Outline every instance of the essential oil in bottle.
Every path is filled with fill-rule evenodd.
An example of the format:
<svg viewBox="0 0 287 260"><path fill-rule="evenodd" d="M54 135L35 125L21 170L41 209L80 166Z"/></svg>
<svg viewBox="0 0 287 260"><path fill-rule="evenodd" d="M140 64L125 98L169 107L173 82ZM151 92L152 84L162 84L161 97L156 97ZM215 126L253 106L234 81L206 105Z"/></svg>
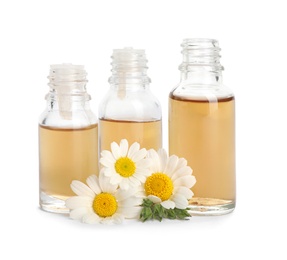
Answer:
<svg viewBox="0 0 287 260"><path fill-rule="evenodd" d="M44 210L59 213L67 213L68 209L65 206L65 200L69 197L75 195L69 186L73 180L77 180L85 182L88 176L92 174L98 174L98 125L96 116L93 114L89 106L90 97L86 91L86 73L83 66L69 64L51 65L49 80L50 92L46 95L47 107L40 117L39 128L39 169L40 207Z"/></svg>
<svg viewBox="0 0 287 260"><path fill-rule="evenodd" d="M156 149L160 148L162 144L161 140L158 136L161 132L161 120L153 121L140 122L134 121L128 121L112 120L100 119L101 129L101 140L102 150L110 150L110 144L115 140L118 144L123 137L128 140L130 144L137 142L141 144L141 147L148 149L154 148Z"/></svg>
<svg viewBox="0 0 287 260"><path fill-rule="evenodd" d="M150 80L146 74L147 68L147 62L144 50L129 48L113 50L112 75L109 80L110 84L110 89L101 103L99 107L99 143L100 151L105 150L110 150L110 146L113 141L119 143L121 139L127 139L130 145L134 142L138 142L142 148L151 149L158 149L162 147L162 120L161 107L158 100L151 92L149 86Z"/></svg>
<svg viewBox="0 0 287 260"><path fill-rule="evenodd" d="M193 174L196 178L197 182L193 188L194 196L190 201L191 212L195 215L219 215L228 213L234 210L235 206L236 192L235 163L235 101L233 93L222 84L222 72L223 68L219 62L219 46L217 40L203 39L185 39L182 44L183 62L180 66L181 74L181 81L177 87L171 91L169 98L169 153L174 154L187 159L189 165L193 170Z"/></svg>

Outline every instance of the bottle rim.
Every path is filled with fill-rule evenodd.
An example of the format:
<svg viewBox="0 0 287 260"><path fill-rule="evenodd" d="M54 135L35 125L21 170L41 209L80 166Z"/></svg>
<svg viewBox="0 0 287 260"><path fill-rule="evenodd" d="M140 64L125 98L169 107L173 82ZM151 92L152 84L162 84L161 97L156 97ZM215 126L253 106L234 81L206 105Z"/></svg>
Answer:
<svg viewBox="0 0 287 260"><path fill-rule="evenodd" d="M83 65L76 65L69 63L63 63L61 64L56 64L50 65L50 72L48 77L47 78L49 79L48 86L50 87L50 91L56 91L60 93L72 94L73 92L80 93L85 93L86 91L85 85L89 81L86 79L87 73Z"/></svg>
<svg viewBox="0 0 287 260"><path fill-rule="evenodd" d="M182 49L181 52L183 56L183 61L179 68L182 71L189 71L194 70L195 67L202 68L207 69L205 70L217 72L224 70L223 66L220 64L220 60L221 56L220 54L221 48L219 47L219 43L217 39L201 38L184 38L181 44Z"/></svg>

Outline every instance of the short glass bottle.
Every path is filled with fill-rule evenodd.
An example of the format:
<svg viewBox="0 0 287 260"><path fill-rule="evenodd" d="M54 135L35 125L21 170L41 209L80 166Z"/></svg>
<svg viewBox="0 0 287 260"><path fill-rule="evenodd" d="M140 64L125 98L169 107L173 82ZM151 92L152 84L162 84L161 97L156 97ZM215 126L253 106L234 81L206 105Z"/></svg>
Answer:
<svg viewBox="0 0 287 260"><path fill-rule="evenodd" d="M41 115L39 121L39 198L40 206L43 210L58 213L67 213L68 209L65 206L65 200L69 197L75 195L69 186L73 180L85 181L88 176L92 174L98 174L98 121L96 116L91 110L89 104L90 97L86 90L87 74L83 66L79 65L65 64L58 65L51 65L50 69L49 82L50 92L46 95L47 105L45 110Z"/></svg>
<svg viewBox="0 0 287 260"><path fill-rule="evenodd" d="M230 89L223 85L222 80L222 72L223 68L220 63L220 50L218 41L211 39L184 39L182 45L183 63L178 67L181 72L181 80L178 86L170 92L169 99L169 153L174 154L187 159L189 166L193 169L193 173L197 180L196 184L192 189L194 196L190 201L191 214L196 215L222 215L233 211L235 207L236 186L235 169L235 102L234 95Z"/></svg>
<svg viewBox="0 0 287 260"><path fill-rule="evenodd" d="M147 69L147 62L144 50L129 48L113 49L112 62L112 76L109 78L110 88L100 104L99 109L99 150L111 150L110 146L113 141L119 143L121 139L127 139L130 145L134 142L138 142L142 148L151 149L158 149L162 147L162 116L160 103L150 90L149 86L150 80L146 73Z"/></svg>

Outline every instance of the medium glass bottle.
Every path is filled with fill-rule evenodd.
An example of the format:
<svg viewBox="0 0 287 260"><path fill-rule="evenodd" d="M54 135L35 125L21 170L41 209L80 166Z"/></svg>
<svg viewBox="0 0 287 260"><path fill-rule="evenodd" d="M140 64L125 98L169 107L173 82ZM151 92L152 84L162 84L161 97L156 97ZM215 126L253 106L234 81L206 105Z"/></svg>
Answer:
<svg viewBox="0 0 287 260"><path fill-rule="evenodd" d="M99 147L100 151L105 150L110 150L111 143L115 141L119 143L121 139L127 139L130 145L134 142L138 142L142 148L151 149L149 148L159 149L162 145L162 117L160 104L156 97L152 94L149 88L150 80L146 73L147 69L147 62L144 50L128 48L113 50L112 60L112 75L109 79L110 89L102 101L99 107Z"/></svg>
<svg viewBox="0 0 287 260"><path fill-rule="evenodd" d="M89 103L90 97L86 90L86 72L83 66L79 65L65 64L51 65L50 69L49 82L50 92L46 95L47 107L40 117L39 124L39 169L40 207L44 210L59 213L65 213L69 211L65 206L65 200L74 194L69 186L73 180L85 181L88 176L92 174L98 174L98 126L97 118L90 108Z"/></svg>
<svg viewBox="0 0 287 260"><path fill-rule="evenodd" d="M182 45L183 61L179 67L181 74L181 80L177 87L170 92L169 99L169 153L174 154L187 159L188 163L192 169L197 182L193 188L194 196L190 201L190 206L192 214L197 215L219 215L231 212L235 207L236 186L235 169L235 100L232 91L222 84L222 72L223 68L220 63L220 49L217 41L210 39L184 39Z"/></svg>

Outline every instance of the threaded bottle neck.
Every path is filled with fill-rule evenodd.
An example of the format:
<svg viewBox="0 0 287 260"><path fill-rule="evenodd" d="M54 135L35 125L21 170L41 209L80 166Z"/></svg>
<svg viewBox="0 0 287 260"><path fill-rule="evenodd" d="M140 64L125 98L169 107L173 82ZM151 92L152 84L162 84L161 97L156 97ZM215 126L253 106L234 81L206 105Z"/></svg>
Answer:
<svg viewBox="0 0 287 260"><path fill-rule="evenodd" d="M86 90L86 86L87 80L86 78L87 74L84 68L84 66L80 65L76 65L65 63L61 64L50 65L50 73L48 77L49 81L48 85L50 88L50 92L61 95L71 95L76 96L87 95Z"/></svg>
<svg viewBox="0 0 287 260"><path fill-rule="evenodd" d="M181 65L179 66L179 70L183 72L187 72L195 70L204 70L212 72L220 72L224 69L220 62L220 50L219 45L217 40L211 39L184 39L181 45L182 49L183 61Z"/></svg>
<svg viewBox="0 0 287 260"><path fill-rule="evenodd" d="M113 50L112 59L112 75L109 79L109 83L114 85L123 84L143 84L150 83L150 80L147 75L147 61L145 51L140 49L135 49L128 47L129 48L117 49Z"/></svg>
<svg viewBox="0 0 287 260"><path fill-rule="evenodd" d="M68 120L73 120L73 110L79 110L77 111L89 109L88 101L91 99L89 94L86 91L86 85L87 81L86 77L87 73L82 65L78 65L68 64L65 63L63 64L50 65L50 73L48 77L49 81L48 85L50 89L49 93L45 96L48 103L49 109L53 109L59 111L59 115L61 119Z"/></svg>
<svg viewBox="0 0 287 260"><path fill-rule="evenodd" d="M189 85L196 85L200 86L211 85L222 85L222 73L223 67L220 63L220 50L219 45L217 40L211 39L198 39L184 39L181 45L182 49L183 60L178 69L181 71L181 81L185 82Z"/></svg>

